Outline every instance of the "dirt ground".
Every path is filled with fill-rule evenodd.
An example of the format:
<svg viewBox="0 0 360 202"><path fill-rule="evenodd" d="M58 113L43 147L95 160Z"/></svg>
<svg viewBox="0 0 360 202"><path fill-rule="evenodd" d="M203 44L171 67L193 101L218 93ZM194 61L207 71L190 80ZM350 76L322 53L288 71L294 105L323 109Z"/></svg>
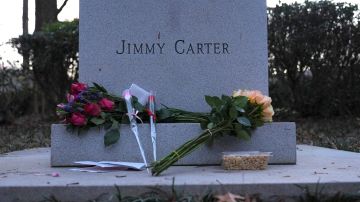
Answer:
<svg viewBox="0 0 360 202"><path fill-rule="evenodd" d="M297 134L297 142L311 145L320 146L336 149L349 151L360 152L360 118L352 117L338 117L340 118L324 119L320 119L312 118L302 119L296 120Z"/></svg>

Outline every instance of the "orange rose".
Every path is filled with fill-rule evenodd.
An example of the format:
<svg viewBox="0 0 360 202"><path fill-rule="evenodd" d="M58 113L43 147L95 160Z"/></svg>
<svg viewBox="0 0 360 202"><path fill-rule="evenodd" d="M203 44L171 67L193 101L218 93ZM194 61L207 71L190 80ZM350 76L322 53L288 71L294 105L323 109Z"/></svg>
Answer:
<svg viewBox="0 0 360 202"><path fill-rule="evenodd" d="M263 117L263 121L267 122L271 122L274 114L274 112L273 108L271 104L272 100L269 96L263 95L260 91L256 90L251 90L253 91L247 90L236 90L238 91L234 91L232 96L234 97L241 96L245 96L249 98L250 103L255 104L255 103L262 106L263 111L262 113Z"/></svg>
<svg viewBox="0 0 360 202"><path fill-rule="evenodd" d="M272 99L270 97L266 96L262 96L261 98L259 97L256 98L256 103L258 104L260 104L264 107L262 108L266 108L270 106L272 101Z"/></svg>
<svg viewBox="0 0 360 202"><path fill-rule="evenodd" d="M240 96L244 96L248 97L248 98L251 103L255 103L259 104L264 105L265 108L271 104L271 98L262 94L260 91L256 90L251 91L249 90L236 90L238 91L234 91L232 96L235 97Z"/></svg>
<svg viewBox="0 0 360 202"><path fill-rule="evenodd" d="M263 121L267 122L271 122L272 120L273 114L274 116L274 111L272 105L269 105L267 108L263 109L262 116L263 114Z"/></svg>

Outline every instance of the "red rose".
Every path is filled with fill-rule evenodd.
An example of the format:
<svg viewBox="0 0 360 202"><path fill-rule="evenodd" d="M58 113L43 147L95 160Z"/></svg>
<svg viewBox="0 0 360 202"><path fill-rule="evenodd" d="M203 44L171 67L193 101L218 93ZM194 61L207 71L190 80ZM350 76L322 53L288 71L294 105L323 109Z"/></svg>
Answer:
<svg viewBox="0 0 360 202"><path fill-rule="evenodd" d="M86 117L82 114L78 112L76 112L72 114L70 119L70 123L71 123L76 126L82 126L86 125L87 119L86 121Z"/></svg>
<svg viewBox="0 0 360 202"><path fill-rule="evenodd" d="M84 107L84 110L86 114L93 116L99 116L101 112L101 110L98 104L92 103L88 103L90 104L86 104Z"/></svg>
<svg viewBox="0 0 360 202"><path fill-rule="evenodd" d="M72 95L76 95L85 90L86 88L87 90L87 85L83 83L73 83L72 85L71 83L71 87L70 91Z"/></svg>
<svg viewBox="0 0 360 202"><path fill-rule="evenodd" d="M99 102L99 104L101 107L102 108L106 110L112 110L114 107L114 102L106 98L102 98Z"/></svg>

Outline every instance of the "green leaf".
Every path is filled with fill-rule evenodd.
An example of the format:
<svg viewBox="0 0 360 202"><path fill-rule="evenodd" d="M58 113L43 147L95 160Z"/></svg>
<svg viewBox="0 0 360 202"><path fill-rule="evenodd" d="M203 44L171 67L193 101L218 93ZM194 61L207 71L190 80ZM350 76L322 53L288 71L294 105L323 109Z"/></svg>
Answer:
<svg viewBox="0 0 360 202"><path fill-rule="evenodd" d="M222 114L215 111L216 112L210 113L212 114L208 117L211 122L215 123L219 123L223 118Z"/></svg>
<svg viewBox="0 0 360 202"><path fill-rule="evenodd" d="M133 101L132 99L133 103L132 101L133 106L135 109L136 110L140 112L143 112L145 109L145 107L137 101L137 98L133 96Z"/></svg>
<svg viewBox="0 0 360 202"><path fill-rule="evenodd" d="M245 108L246 107L248 102L248 98L244 96L240 96L232 98L234 99L234 103L236 107L243 108Z"/></svg>
<svg viewBox="0 0 360 202"><path fill-rule="evenodd" d="M128 115L124 114L123 115L121 118L121 123L124 124L129 124L130 123Z"/></svg>
<svg viewBox="0 0 360 202"><path fill-rule="evenodd" d="M94 117L90 119L90 123L91 122L98 126L99 125L103 124L105 121L104 119L96 117Z"/></svg>
<svg viewBox="0 0 360 202"><path fill-rule="evenodd" d="M105 134L104 138L104 142L105 146L109 146L115 143L119 140L120 136L120 133L118 129L112 129L108 131Z"/></svg>
<svg viewBox="0 0 360 202"><path fill-rule="evenodd" d="M219 110L221 106L223 103L221 99L219 97L215 96L205 96L205 102L206 100L207 104L211 106L211 108L215 108L215 109Z"/></svg>
<svg viewBox="0 0 360 202"><path fill-rule="evenodd" d="M234 124L234 127L236 135L238 138L246 140L250 140L250 136L248 132L245 130L241 128L243 127L239 124Z"/></svg>
<svg viewBox="0 0 360 202"><path fill-rule="evenodd" d="M256 120L255 122L255 126L258 127L265 125L263 124L265 123L261 120Z"/></svg>
<svg viewBox="0 0 360 202"><path fill-rule="evenodd" d="M112 122L105 122L104 126L105 130L109 130L112 126Z"/></svg>
<svg viewBox="0 0 360 202"><path fill-rule="evenodd" d="M238 114L238 112L235 107L231 107L229 110L229 116L231 120L235 120L237 118Z"/></svg>
<svg viewBox="0 0 360 202"><path fill-rule="evenodd" d="M221 98L221 100L225 103L230 103L232 101L231 97L226 95L222 95Z"/></svg>
<svg viewBox="0 0 360 202"><path fill-rule="evenodd" d="M205 95L205 99L206 103L212 107L213 105L214 107L214 100L212 96Z"/></svg>
<svg viewBox="0 0 360 202"><path fill-rule="evenodd" d="M245 126L246 126L250 127L251 125L251 123L249 119L245 117L238 117L237 120L239 123Z"/></svg>
<svg viewBox="0 0 360 202"><path fill-rule="evenodd" d="M214 123L210 122L211 123L207 124L207 129L212 129L214 127Z"/></svg>
<svg viewBox="0 0 360 202"><path fill-rule="evenodd" d="M114 119L112 119L112 124L111 129L114 130L118 130L119 128L119 122Z"/></svg>
<svg viewBox="0 0 360 202"><path fill-rule="evenodd" d="M102 86L94 82L93 83L93 84L98 90L102 92L107 93L107 90Z"/></svg>
<svg viewBox="0 0 360 202"><path fill-rule="evenodd" d="M120 101L122 102L119 102L118 106L118 110L121 112L127 112L126 105L125 101Z"/></svg>
<svg viewBox="0 0 360 202"><path fill-rule="evenodd" d="M172 117L172 112L169 110L165 108L161 108L163 109L158 110L156 114L158 119L161 120L167 119L171 117Z"/></svg>
<svg viewBox="0 0 360 202"><path fill-rule="evenodd" d="M208 123L206 122L201 122L200 125L202 130L208 129L207 128Z"/></svg>
<svg viewBox="0 0 360 202"><path fill-rule="evenodd" d="M236 110L242 113L246 112L245 111L243 108L236 106Z"/></svg>
<svg viewBox="0 0 360 202"><path fill-rule="evenodd" d="M103 119L106 119L106 113L105 112L101 112L100 115Z"/></svg>

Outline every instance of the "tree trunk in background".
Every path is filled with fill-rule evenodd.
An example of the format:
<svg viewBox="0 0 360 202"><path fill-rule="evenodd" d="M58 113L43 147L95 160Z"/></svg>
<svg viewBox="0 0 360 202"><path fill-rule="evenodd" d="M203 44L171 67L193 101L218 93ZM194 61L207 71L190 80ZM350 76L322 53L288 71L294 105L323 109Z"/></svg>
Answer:
<svg viewBox="0 0 360 202"><path fill-rule="evenodd" d="M58 13L57 4L57 0L35 0L35 28L34 33L41 31L44 26L49 23L53 23L59 20L57 18ZM34 74L34 89L33 87L34 93L34 113L40 114L38 113L41 112L41 116L44 117L45 115L44 109L45 107L44 100L45 100L43 91L40 86L41 86L36 78L37 77L35 71ZM33 70L36 71L37 67L33 67ZM34 53L34 57L38 57L36 53ZM41 76L45 76L47 75L43 75Z"/></svg>
<svg viewBox="0 0 360 202"><path fill-rule="evenodd" d="M23 13L22 20L23 36L28 35L29 31L28 33L28 0L23 0ZM29 52L28 50L24 50L23 53L23 64L22 66L24 71L28 71L29 69L29 56L30 58Z"/></svg>
<svg viewBox="0 0 360 202"><path fill-rule="evenodd" d="M49 23L56 22L57 20L58 11L57 6L57 0L35 0L35 32L42 31L40 30L44 27L43 26Z"/></svg>

